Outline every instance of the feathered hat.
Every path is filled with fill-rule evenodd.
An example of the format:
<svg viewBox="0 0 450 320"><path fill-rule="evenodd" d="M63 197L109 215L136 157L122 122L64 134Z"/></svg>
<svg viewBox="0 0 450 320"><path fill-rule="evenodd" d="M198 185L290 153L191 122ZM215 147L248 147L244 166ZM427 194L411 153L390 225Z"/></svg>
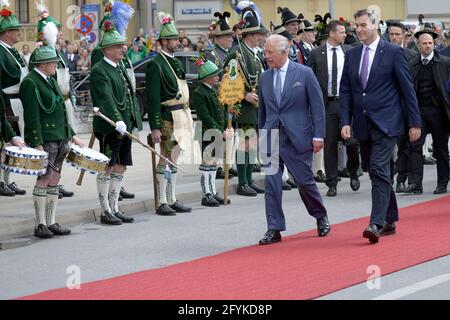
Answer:
<svg viewBox="0 0 450 320"><path fill-rule="evenodd" d="M317 41L321 41L328 38L328 23L331 18L331 14L330 13L326 13L323 17L319 15L315 15L315 19L314 22L317 22L315 29L318 33L317 34Z"/></svg>
<svg viewBox="0 0 450 320"><path fill-rule="evenodd" d="M222 70L216 66L213 62L206 59L205 59L204 55L201 54L198 59L194 59L194 63L198 66L198 80L203 80L219 74Z"/></svg>
<svg viewBox="0 0 450 320"><path fill-rule="evenodd" d="M20 29L20 25L17 17L13 13L10 7L8 0L0 0L0 33L1 33L8 30Z"/></svg>
<svg viewBox="0 0 450 320"><path fill-rule="evenodd" d="M314 31L315 29L313 25L307 20L304 17L303 13L300 13L298 16L298 18L300 21L299 29L298 34L300 34L307 31Z"/></svg>
<svg viewBox="0 0 450 320"><path fill-rule="evenodd" d="M100 28L103 32L103 35L99 45L102 49L110 46L117 45L121 44L122 45L126 43L126 32L130 21L134 13L134 9L126 3L119 1L112 1L104 0L103 3L105 7L105 14L100 24Z"/></svg>
<svg viewBox="0 0 450 320"><path fill-rule="evenodd" d="M48 8L45 4L44 0L39 1L41 2L35 2L36 8L38 15L39 19L37 25L37 41L50 46L55 47L59 30L63 26L60 22L51 16L50 17Z"/></svg>
<svg viewBox="0 0 450 320"><path fill-rule="evenodd" d="M292 22L296 22L300 23L300 21L298 17L288 8L287 7L283 8L279 7L277 9L277 13L280 14L281 14L282 24L284 26Z"/></svg>
<svg viewBox="0 0 450 320"><path fill-rule="evenodd" d="M179 34L177 30L172 17L170 14L163 12L159 12L158 14L158 18L161 24L161 26L157 40L164 39L175 39L179 38Z"/></svg>
<svg viewBox="0 0 450 320"><path fill-rule="evenodd" d="M242 34L257 33L262 33L261 26L261 15L257 6L253 2L249 1L241 1L236 5L235 10L238 15L242 15L239 24L242 28Z"/></svg>
<svg viewBox="0 0 450 320"><path fill-rule="evenodd" d="M230 35L234 34L228 23L228 18L232 17L231 16L230 12L224 11L226 12L220 13L222 12L216 12L214 13L214 17L218 18L217 20L213 21L210 27L211 31L214 36Z"/></svg>
<svg viewBox="0 0 450 320"><path fill-rule="evenodd" d="M271 20L270 25L271 33L280 35L288 39L288 40L292 40L292 35L287 31L283 25L279 25L275 26Z"/></svg>

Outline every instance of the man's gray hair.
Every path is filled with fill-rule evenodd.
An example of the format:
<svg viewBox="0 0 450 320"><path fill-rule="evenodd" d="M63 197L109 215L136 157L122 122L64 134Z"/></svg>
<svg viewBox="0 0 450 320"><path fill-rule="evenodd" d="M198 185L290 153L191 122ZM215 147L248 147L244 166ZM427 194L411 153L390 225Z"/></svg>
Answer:
<svg viewBox="0 0 450 320"><path fill-rule="evenodd" d="M270 36L267 39L266 43L271 42L275 43L277 51L280 53L284 53L289 54L290 50L290 48L288 40L284 37L280 35L274 34Z"/></svg>

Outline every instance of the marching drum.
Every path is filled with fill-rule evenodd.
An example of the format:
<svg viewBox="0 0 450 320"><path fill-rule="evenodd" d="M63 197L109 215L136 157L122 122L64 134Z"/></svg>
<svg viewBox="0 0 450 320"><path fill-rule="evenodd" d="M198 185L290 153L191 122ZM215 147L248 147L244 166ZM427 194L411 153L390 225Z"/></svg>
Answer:
<svg viewBox="0 0 450 320"><path fill-rule="evenodd" d="M48 161L48 154L44 151L40 151L36 149L25 147L20 148L15 146L8 146L4 148L1 157L1 167L6 171L15 173L20 174L38 176L45 174L47 169Z"/></svg>
<svg viewBox="0 0 450 320"><path fill-rule="evenodd" d="M80 170L88 172L92 174L101 174L105 172L109 163L110 159L103 154L92 149L86 147L82 148L76 145L72 145L70 149L69 153L65 161L72 166Z"/></svg>

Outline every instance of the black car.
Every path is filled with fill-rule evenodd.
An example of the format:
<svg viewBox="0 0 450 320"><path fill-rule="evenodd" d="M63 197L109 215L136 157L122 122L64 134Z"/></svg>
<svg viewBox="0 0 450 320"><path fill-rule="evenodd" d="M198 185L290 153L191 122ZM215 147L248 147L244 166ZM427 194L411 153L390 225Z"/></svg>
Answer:
<svg viewBox="0 0 450 320"><path fill-rule="evenodd" d="M194 91L198 84L198 68L192 60L190 59L199 57L199 53L195 51L193 52L177 52L173 55L179 59L183 66L186 74L186 79L188 84L190 96L190 102L192 102L193 91ZM146 107L146 94L145 89L146 83L146 77L145 73L147 64L150 60L150 57L143 60L134 64L133 66L135 74L136 82L136 92L141 111L142 117L143 119L147 112ZM192 115L195 121L196 116L194 110L192 110Z"/></svg>

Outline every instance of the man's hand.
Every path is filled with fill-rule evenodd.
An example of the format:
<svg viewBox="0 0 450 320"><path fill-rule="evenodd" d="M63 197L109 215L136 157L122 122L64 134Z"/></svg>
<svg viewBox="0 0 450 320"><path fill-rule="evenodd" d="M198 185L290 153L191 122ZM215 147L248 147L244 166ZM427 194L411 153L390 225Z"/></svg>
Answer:
<svg viewBox="0 0 450 320"><path fill-rule="evenodd" d="M421 136L421 128L410 128L409 131L409 138L410 142L413 142L418 140Z"/></svg>
<svg viewBox="0 0 450 320"><path fill-rule="evenodd" d="M151 136L153 144L156 144L161 143L161 133L160 129L153 129L151 132Z"/></svg>
<svg viewBox="0 0 450 320"><path fill-rule="evenodd" d="M345 140L347 140L351 138L351 127L349 126L344 126L343 128L342 126L341 133L341 137Z"/></svg>
<svg viewBox="0 0 450 320"><path fill-rule="evenodd" d="M320 152L320 151L324 146L324 141L319 141L313 140L313 152L316 153Z"/></svg>
<svg viewBox="0 0 450 320"><path fill-rule="evenodd" d="M83 148L85 146L83 142L76 136L73 136L72 138L72 142L76 145L77 145Z"/></svg>
<svg viewBox="0 0 450 320"><path fill-rule="evenodd" d="M118 131L123 137L126 134L127 128L125 123L123 122L125 121L120 121L116 122L116 128L115 126L116 131Z"/></svg>
<svg viewBox="0 0 450 320"><path fill-rule="evenodd" d="M253 92L250 92L246 94L245 99L248 102L256 106L258 105L259 99L258 95L257 94Z"/></svg>
<svg viewBox="0 0 450 320"><path fill-rule="evenodd" d="M26 147L26 145L23 140L18 137L14 137L11 141L11 144L14 146L16 146L20 148L22 147Z"/></svg>

